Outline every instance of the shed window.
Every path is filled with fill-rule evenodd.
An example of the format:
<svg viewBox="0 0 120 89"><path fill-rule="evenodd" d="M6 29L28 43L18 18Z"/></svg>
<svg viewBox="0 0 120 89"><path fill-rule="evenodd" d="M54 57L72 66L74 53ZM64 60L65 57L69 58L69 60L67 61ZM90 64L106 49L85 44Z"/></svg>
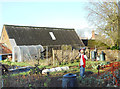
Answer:
<svg viewBox="0 0 120 89"><path fill-rule="evenodd" d="M56 40L56 38L54 34L52 33L54 32L49 32L50 36L51 36L52 40Z"/></svg>

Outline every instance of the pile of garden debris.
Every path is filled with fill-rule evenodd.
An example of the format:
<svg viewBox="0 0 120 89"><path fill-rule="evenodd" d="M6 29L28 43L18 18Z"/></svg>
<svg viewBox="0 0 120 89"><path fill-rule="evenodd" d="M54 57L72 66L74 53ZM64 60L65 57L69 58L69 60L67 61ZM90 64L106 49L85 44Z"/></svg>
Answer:
<svg viewBox="0 0 120 89"><path fill-rule="evenodd" d="M30 70L31 69L32 69L34 68L29 66L23 67L22 67L14 65L9 66L9 65L4 64L0 65L2 66L2 75L9 74L18 73L22 72L26 72Z"/></svg>
<svg viewBox="0 0 120 89"><path fill-rule="evenodd" d="M4 64L0 65L2 66L2 75L6 74L10 71L8 71L9 66Z"/></svg>

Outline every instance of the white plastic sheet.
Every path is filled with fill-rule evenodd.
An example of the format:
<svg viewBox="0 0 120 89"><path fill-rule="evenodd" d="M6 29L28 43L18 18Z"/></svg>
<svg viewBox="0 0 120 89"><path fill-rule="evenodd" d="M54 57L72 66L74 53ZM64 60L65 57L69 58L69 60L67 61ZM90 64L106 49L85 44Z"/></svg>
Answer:
<svg viewBox="0 0 120 89"><path fill-rule="evenodd" d="M67 66L63 67L59 67L48 69L44 69L42 72L42 74L46 74L48 72L55 72L65 70L69 70L69 67Z"/></svg>
<svg viewBox="0 0 120 89"><path fill-rule="evenodd" d="M12 54L12 61L15 62L15 61L20 62L25 61L34 60L38 58L40 58L41 54L39 53L45 50L44 49L43 46L39 45L32 45L30 46L14 46Z"/></svg>

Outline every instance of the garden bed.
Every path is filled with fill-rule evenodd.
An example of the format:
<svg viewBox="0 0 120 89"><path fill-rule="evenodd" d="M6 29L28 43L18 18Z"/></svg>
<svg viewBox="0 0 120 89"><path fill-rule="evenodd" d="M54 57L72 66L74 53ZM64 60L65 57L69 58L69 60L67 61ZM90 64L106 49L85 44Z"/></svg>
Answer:
<svg viewBox="0 0 120 89"><path fill-rule="evenodd" d="M100 70L101 75L99 76L97 75L98 71L97 69L98 65L106 65L107 63L108 62L96 61L86 61L85 77L83 81L79 75L80 71L78 64L79 66L79 62L70 63L65 65L59 65L59 67L65 66L69 66L69 70L60 71L56 72L50 72L48 76L48 74L44 74L44 76L40 71L40 69L53 68L58 67L56 66L39 66L33 67L35 68L29 71L30 72L25 72L17 74L13 74L9 75L11 74L3 75L3 77L4 85L2 86L11 87L62 87L62 79L63 75L64 75L68 73L72 73L77 75L78 85L80 87L93 87L91 86L96 87L94 86L98 87L109 86L114 87L114 84L111 83L111 80L113 83L113 79L112 81L111 79L109 84L107 80L106 79L106 75L104 70ZM109 74L111 73L107 74L107 76L111 75ZM117 69L116 71L118 71Z"/></svg>

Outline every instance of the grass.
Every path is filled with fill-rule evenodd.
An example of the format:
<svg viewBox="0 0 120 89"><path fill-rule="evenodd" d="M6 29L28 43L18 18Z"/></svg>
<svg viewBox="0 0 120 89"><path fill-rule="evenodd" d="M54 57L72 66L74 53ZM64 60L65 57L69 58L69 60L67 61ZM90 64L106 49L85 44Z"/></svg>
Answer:
<svg viewBox="0 0 120 89"><path fill-rule="evenodd" d="M5 60L0 61L2 64L6 64L11 66L11 65L24 66L31 66L33 65L23 62L14 62L8 61L7 59Z"/></svg>
<svg viewBox="0 0 120 89"><path fill-rule="evenodd" d="M11 76L15 76L24 75L28 75L30 73L28 72L23 72L21 73L15 74L11 74ZM3 77L7 77L9 75L2 75Z"/></svg>
<svg viewBox="0 0 120 89"><path fill-rule="evenodd" d="M37 60L33 60L22 62L14 62L10 61L7 59L0 61L2 64L12 65L23 66L30 66L34 67L36 63L37 65L38 63L38 61ZM42 67L46 66L47 68L46 63L47 65L47 61L45 60L40 59L39 62L39 64L41 67L44 66Z"/></svg>

